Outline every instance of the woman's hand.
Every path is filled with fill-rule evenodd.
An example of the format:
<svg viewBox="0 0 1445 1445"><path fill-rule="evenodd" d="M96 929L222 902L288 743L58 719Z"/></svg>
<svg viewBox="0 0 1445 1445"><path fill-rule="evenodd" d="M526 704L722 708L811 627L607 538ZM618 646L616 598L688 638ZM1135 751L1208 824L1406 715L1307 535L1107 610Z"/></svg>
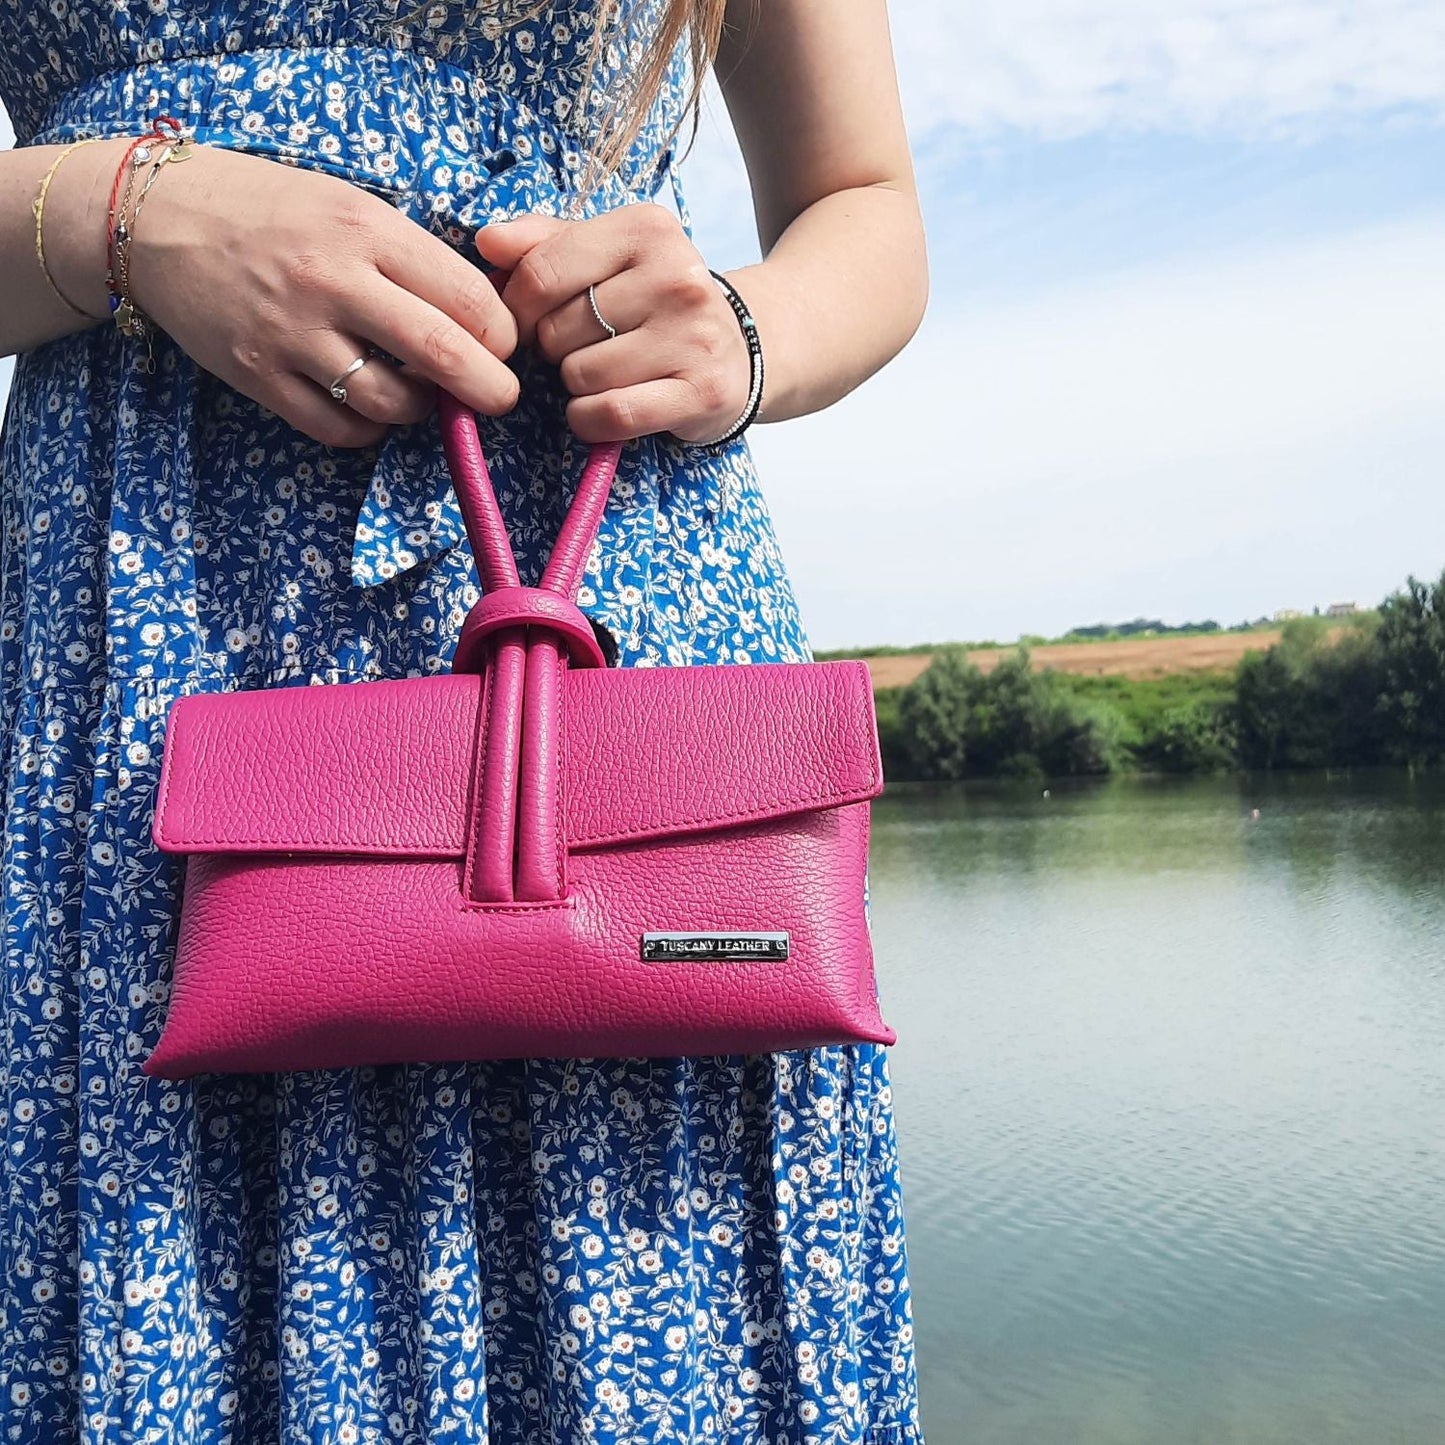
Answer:
<svg viewBox="0 0 1445 1445"><path fill-rule="evenodd" d="M533 344L560 369L563 382L573 397L566 414L573 433L588 442L621 441L665 431L687 442L705 442L726 432L746 407L751 379L748 349L731 306L674 215L657 204L631 204L584 222L532 216L484 227L475 240L481 255L511 276L501 291L523 344ZM594 286L598 311L619 334L611 339L594 314L587 293Z"/></svg>
<svg viewBox="0 0 1445 1445"><path fill-rule="evenodd" d="M389 426L422 420L434 406L436 382L481 413L509 411L518 398L518 381L504 360L516 349L516 326L483 270L370 192L323 173L220 147L197 145L187 161L167 163L148 196L131 246L131 290L138 307L203 367L324 444L351 448L379 442ZM91 312L106 310L103 275L94 274L104 250L105 200L102 196L55 263L69 294ZM374 344L404 364L376 357L344 379L349 399L343 405L328 392L329 383Z"/></svg>

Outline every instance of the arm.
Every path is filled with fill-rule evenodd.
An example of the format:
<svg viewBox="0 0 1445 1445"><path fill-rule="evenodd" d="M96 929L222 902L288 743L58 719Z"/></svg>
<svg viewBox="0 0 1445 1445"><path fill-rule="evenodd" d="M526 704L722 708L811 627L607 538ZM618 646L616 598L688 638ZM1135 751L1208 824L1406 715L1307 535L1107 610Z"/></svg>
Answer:
<svg viewBox="0 0 1445 1445"><path fill-rule="evenodd" d="M894 356L918 328L926 299L927 271L922 226L897 89L884 0L754 0L730 0L731 21L718 67L748 168L765 259L728 274L756 319L767 365L763 420L775 421L820 409L841 398ZM739 415L748 392L749 360L736 320L698 252L665 208L636 204L581 223L534 216L483 228L476 241L484 257L511 275L503 294L522 338L558 365L573 399L567 416L574 431L588 441L612 441L665 431L692 442L719 436ZM600 310L621 335L604 340L586 297L594 285Z"/></svg>
<svg viewBox="0 0 1445 1445"><path fill-rule="evenodd" d="M517 379L503 361L515 346L515 329L494 288L466 258L376 196L333 176L223 147L199 144L186 162L164 168L135 230L130 256L132 295L141 309L198 364L327 446L368 446L383 439L388 426L419 420L430 412L438 383L481 412L504 412L517 401ZM0 154L0 273L5 279L0 316L0 355L25 350L94 325L112 326L105 278L107 217L111 186L129 139L120 138L79 147L60 165L43 207L45 255L56 284L69 302L101 320L78 317L47 285L36 254L33 199L60 146L23 147ZM326 386L369 342L403 363L365 366L349 384L347 405L334 400Z"/></svg>
<svg viewBox="0 0 1445 1445"><path fill-rule="evenodd" d="M46 284L35 249L35 218L31 207L45 174L65 148L61 145L41 145L0 152L0 274L7 278L0 315L0 355L11 355L99 323L76 315ZM65 159L48 190L44 213L45 256L53 277L71 303L110 323L104 283L104 216L108 198L106 190L128 142L120 139L78 147ZM90 256L82 257L82 240L89 242ZM97 207L101 220L91 223Z"/></svg>
<svg viewBox="0 0 1445 1445"><path fill-rule="evenodd" d="M900 351L921 323L928 287L923 229L898 91L884 0L855 0L847 5L800 0L731 0L717 70L748 169L764 261L727 274L750 304L766 351L768 388L762 420L779 420L825 408L859 385Z"/></svg>

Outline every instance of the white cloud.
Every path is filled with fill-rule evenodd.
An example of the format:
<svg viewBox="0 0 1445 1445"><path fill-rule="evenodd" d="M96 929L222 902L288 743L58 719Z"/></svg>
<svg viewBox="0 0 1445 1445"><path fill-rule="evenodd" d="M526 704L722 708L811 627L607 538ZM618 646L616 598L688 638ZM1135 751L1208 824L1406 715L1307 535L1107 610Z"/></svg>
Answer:
<svg viewBox="0 0 1445 1445"><path fill-rule="evenodd" d="M1153 263L976 312L961 311L948 267L936 268L933 313L913 348L855 396L820 415L755 433L765 486L818 645L1016 635L1144 612L1227 619L1348 596L1375 601L1411 571L1436 572L1445 556L1445 489L1438 478L1445 428L1435 351L1445 325L1445 217L1429 212L1407 227L1324 236L1284 248ZM909 123L926 154L931 195L950 191L948 146L1149 130L1206 137L1319 135L1360 122L1378 134L1396 111L1445 120L1445 3L1391 0L892 0L891 14ZM704 251L731 266L750 256L744 171L717 101L686 175ZM1119 227L1155 221L1125 208ZM947 231L932 235L935 260L948 244Z"/></svg>
<svg viewBox="0 0 1445 1445"><path fill-rule="evenodd" d="M935 202L957 186L956 158L1002 139L1050 141L1097 134L1150 133L1209 138L1314 138L1364 123L1376 130L1405 118L1432 125L1445 123L1445 4L1440 0L892 0L890 15L904 101L927 195ZM730 261L755 255L745 174L720 96L712 85L699 141L684 169L700 233Z"/></svg>
<svg viewBox="0 0 1445 1445"><path fill-rule="evenodd" d="M1445 558L1445 492L1438 463L1445 450L1437 338L1445 332L1445 215L1434 220L1244 256L1198 260L1065 289L981 312L938 307L912 349L850 398L822 414L754 433L764 486L817 645L1017 635L1145 612L1226 619L1347 597L1374 602L1412 570L1435 573Z"/></svg>
<svg viewBox="0 0 1445 1445"><path fill-rule="evenodd" d="M1372 114L1407 107L1445 118L1445 7L1436 0L894 0L890 13L908 114L916 135L949 124L973 133L1016 128L1048 138L1115 128L1250 132L1330 117Z"/></svg>

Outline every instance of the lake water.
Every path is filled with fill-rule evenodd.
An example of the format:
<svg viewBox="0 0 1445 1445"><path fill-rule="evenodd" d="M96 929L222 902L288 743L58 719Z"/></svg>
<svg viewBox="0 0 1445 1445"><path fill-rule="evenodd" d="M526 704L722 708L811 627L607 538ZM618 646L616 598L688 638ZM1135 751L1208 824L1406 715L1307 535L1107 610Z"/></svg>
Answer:
<svg viewBox="0 0 1445 1445"><path fill-rule="evenodd" d="M1433 1445L1445 1443L1445 785L1396 775L1119 783L1055 788L892 788L875 806L872 862L875 934L885 1012L901 1037L892 1053L926 1431L931 1445Z"/></svg>

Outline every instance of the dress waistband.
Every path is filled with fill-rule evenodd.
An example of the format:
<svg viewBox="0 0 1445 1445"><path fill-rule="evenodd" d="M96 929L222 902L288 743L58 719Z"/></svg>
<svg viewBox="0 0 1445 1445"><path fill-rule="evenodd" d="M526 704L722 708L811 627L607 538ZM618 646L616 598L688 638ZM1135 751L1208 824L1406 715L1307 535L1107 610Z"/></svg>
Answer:
<svg viewBox="0 0 1445 1445"><path fill-rule="evenodd" d="M588 215L632 199L651 197L667 181L670 157L664 152L580 190L588 165L577 138L525 100L497 89L481 76L414 50L352 42L326 46L288 45L157 59L107 71L69 89L54 102L28 143L55 143L85 135L135 135L163 112L195 131L197 142L228 146L323 170L370 189L404 199L410 192L421 214L446 212L453 203L487 206L493 179L504 194L516 189L502 175L517 164L544 174L568 214Z"/></svg>

